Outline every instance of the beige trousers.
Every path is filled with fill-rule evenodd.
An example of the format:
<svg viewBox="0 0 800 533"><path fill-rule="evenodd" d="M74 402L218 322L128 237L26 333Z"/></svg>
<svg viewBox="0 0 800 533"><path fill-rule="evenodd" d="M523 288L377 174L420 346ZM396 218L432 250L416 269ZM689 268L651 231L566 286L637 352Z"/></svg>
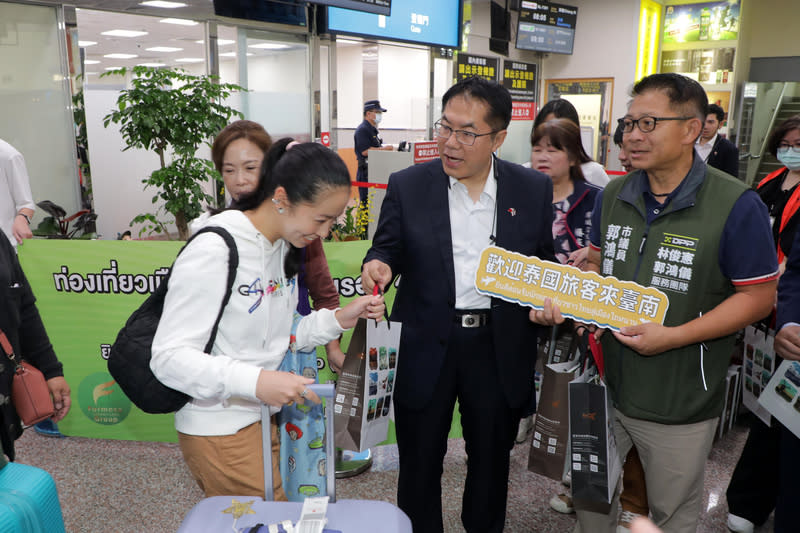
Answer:
<svg viewBox="0 0 800 533"><path fill-rule="evenodd" d="M692 424L668 425L628 417L615 411L614 431L620 456L625 458L632 445L636 446L643 466L650 512L655 523L666 533L695 533L702 505L704 485L704 467L712 445L718 419L716 418ZM577 510L578 523L574 533L615 533L619 506L618 493L612 502L612 508L608 515L585 511Z"/></svg>
<svg viewBox="0 0 800 533"><path fill-rule="evenodd" d="M189 435L178 432L179 444L185 461L196 481L207 497L223 495L265 497L263 472L261 423L257 422L240 430L235 435L217 436L199 436ZM282 488L279 464L280 443L274 421L272 425L272 454L273 486L276 501L287 501L286 495Z"/></svg>

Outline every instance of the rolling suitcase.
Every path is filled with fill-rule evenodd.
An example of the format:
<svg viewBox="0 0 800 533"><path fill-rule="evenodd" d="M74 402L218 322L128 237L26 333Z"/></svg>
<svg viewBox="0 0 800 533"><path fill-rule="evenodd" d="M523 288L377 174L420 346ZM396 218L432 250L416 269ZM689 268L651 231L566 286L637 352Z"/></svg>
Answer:
<svg viewBox="0 0 800 533"><path fill-rule="evenodd" d="M268 407L264 404L261 409L262 417L262 436L264 444L264 475L266 500L261 500L252 496L217 496L204 499L191 509L182 523L178 533L194 533L232 531L248 532L253 526L276 524L288 520L294 523L299 519L303 502L273 502L272 467L270 441L270 420ZM319 396L326 399L326 423L325 438L327 482L327 492L329 496L326 531L339 531L349 533L412 533L411 520L397 507L387 502L368 500L336 500L335 494L333 406L334 385L326 384L308 386Z"/></svg>
<svg viewBox="0 0 800 533"><path fill-rule="evenodd" d="M15 463L9 463L0 470L0 530L4 533L65 533L65 528L55 483L49 473L36 467Z"/></svg>

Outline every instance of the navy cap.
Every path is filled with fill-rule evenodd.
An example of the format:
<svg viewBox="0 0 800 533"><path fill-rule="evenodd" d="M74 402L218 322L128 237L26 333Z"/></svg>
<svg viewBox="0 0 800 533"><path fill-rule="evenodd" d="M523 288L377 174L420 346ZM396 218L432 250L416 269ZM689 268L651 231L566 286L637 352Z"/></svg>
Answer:
<svg viewBox="0 0 800 533"><path fill-rule="evenodd" d="M380 101L376 99L377 100L369 100L364 103L364 112L374 110L384 112L388 111L380 106Z"/></svg>

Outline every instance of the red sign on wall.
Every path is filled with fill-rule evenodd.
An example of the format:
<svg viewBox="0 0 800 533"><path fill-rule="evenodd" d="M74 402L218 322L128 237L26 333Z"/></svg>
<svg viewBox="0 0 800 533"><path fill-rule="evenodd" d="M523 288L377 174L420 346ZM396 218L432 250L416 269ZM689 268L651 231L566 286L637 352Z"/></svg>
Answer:
<svg viewBox="0 0 800 533"><path fill-rule="evenodd" d="M439 158L438 145L436 141L427 141L423 142L416 142L414 145L414 164L430 161Z"/></svg>
<svg viewBox="0 0 800 533"><path fill-rule="evenodd" d="M535 116L535 112L536 102L524 102L514 101L512 104L512 120L533 120Z"/></svg>
<svg viewBox="0 0 800 533"><path fill-rule="evenodd" d="M330 136L329 132L322 132L321 135L321 144L327 147L330 147Z"/></svg>

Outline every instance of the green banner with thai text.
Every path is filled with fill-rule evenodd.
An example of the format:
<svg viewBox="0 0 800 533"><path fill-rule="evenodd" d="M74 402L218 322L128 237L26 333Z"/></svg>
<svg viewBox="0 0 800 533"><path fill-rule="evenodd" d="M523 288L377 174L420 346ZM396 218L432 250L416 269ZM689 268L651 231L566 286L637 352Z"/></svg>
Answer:
<svg viewBox="0 0 800 533"><path fill-rule="evenodd" d="M58 426L62 433L69 436L129 440L177 442L172 414L158 415L146 414L133 406L108 373L106 360L118 332L129 316L158 285L184 243L180 241L92 241L33 239L25 241L18 249L20 261L36 297L38 307L57 355L64 365L65 376L72 390L72 410ZM360 282L361 262L370 245L370 241L325 242L326 256L343 305L362 293ZM318 363L320 382L335 381L335 374L329 370L323 351L320 347ZM460 421L456 410L450 437L461 436ZM387 306L391 309L395 290L386 293ZM391 423L388 443L395 442L394 427ZM346 349L350 335L347 331L342 340L342 348Z"/></svg>

